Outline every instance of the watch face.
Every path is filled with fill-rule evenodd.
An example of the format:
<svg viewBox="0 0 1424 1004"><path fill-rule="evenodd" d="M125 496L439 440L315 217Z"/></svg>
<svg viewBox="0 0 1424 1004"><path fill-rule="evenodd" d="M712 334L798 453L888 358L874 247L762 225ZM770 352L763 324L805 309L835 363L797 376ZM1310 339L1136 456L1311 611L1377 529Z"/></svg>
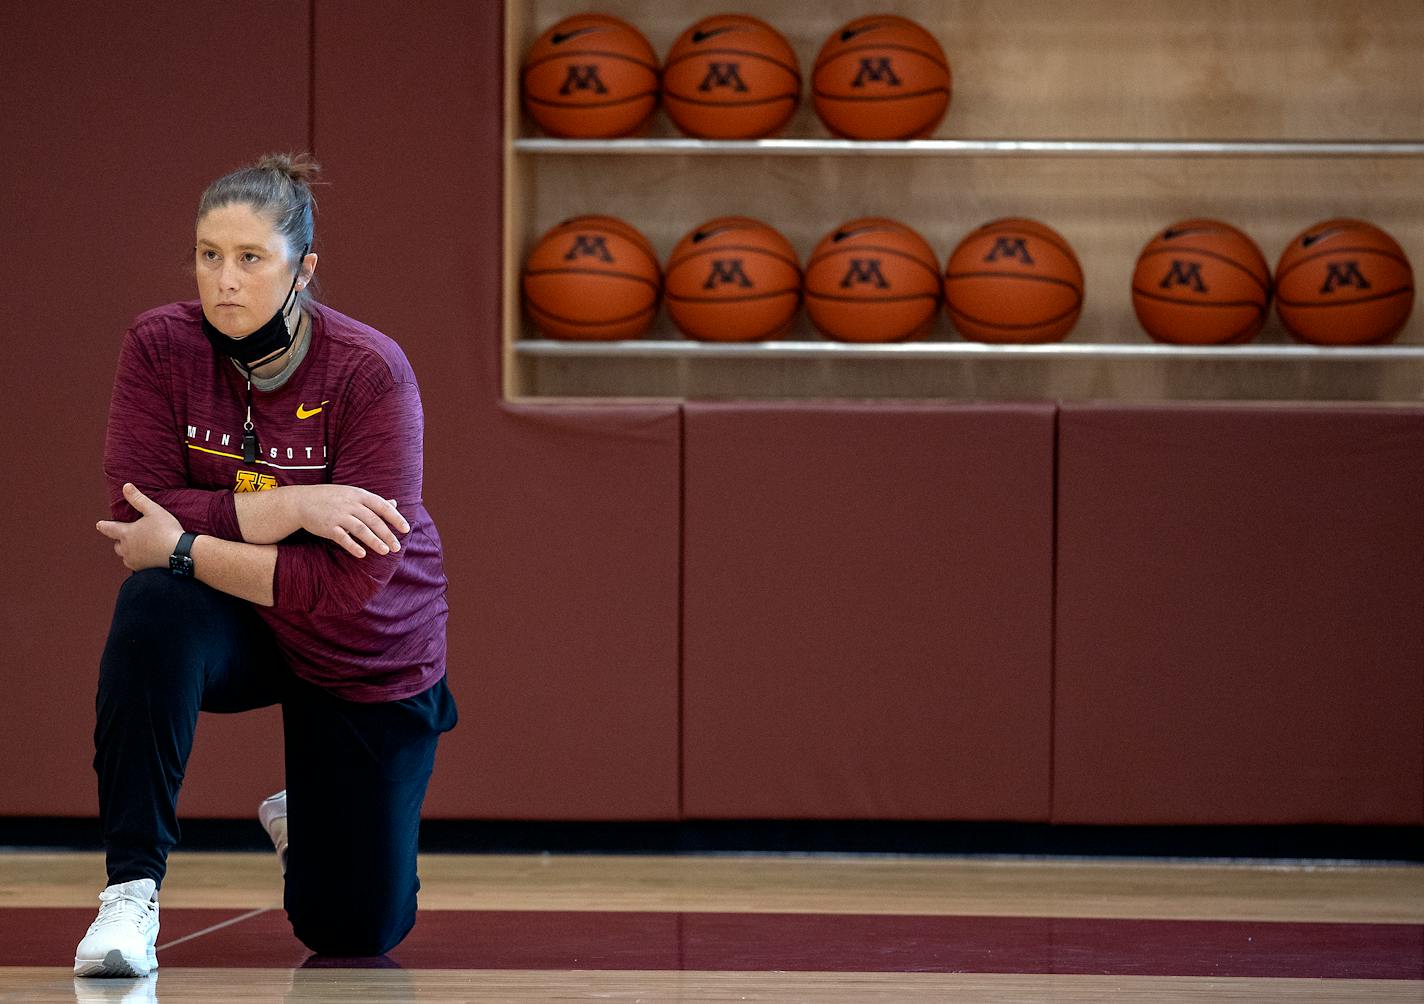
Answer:
<svg viewBox="0 0 1424 1004"><path fill-rule="evenodd" d="M191 576L193 569L193 562L191 557L185 556L171 555L169 560L170 570L174 575L183 576Z"/></svg>

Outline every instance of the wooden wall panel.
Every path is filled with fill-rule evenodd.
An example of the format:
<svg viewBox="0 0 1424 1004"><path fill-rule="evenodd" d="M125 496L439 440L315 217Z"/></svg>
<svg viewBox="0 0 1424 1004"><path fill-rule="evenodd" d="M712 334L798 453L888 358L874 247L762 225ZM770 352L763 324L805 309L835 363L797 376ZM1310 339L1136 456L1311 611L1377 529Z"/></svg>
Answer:
<svg viewBox="0 0 1424 1004"><path fill-rule="evenodd" d="M549 225L579 213L609 213L640 227L663 257L684 233L712 216L734 213L760 218L784 231L803 260L823 234L856 215L886 215L912 225L927 238L942 263L968 231L997 217L1030 216L1056 227L1079 254L1087 280L1083 313L1070 342L1151 345L1130 307L1130 281L1137 254L1158 229L1189 216L1219 217L1252 235L1272 266L1291 237L1313 223L1341 214L1370 220L1390 231L1417 265L1424 263L1424 221L1417 194L1424 186L1424 158L1305 157L1105 158L784 155L745 153L733 155L515 155L512 245L521 257ZM1072 5L1036 0L1011 5L905 0L893 12L917 19L941 40L954 71L954 98L936 139L1323 140L1424 138L1424 82L1414 68L1424 43L1424 8L1405 0L1350 4L1322 2L1259 3L1090 0ZM1349 363L1091 359L927 360L898 364L853 357L806 362L618 359L530 359L520 364L516 393L536 397L856 397L1411 400L1424 396L1424 361ZM777 26L796 48L805 79L827 34L866 10L852 0L813 5L767 0L745 9ZM710 0L674 6L624 0L606 8L642 29L660 56L695 18L725 9ZM582 8L571 0L540 0L523 10L513 33L522 48L556 19ZM807 86L787 137L825 138ZM1424 312L1416 311L1398 344L1424 346ZM1290 343L1273 313L1257 344ZM647 130L653 138L679 135L661 111ZM943 311L928 338L959 341ZM649 337L681 338L664 312ZM791 338L820 341L804 312ZM516 313L510 334L532 337L533 327ZM516 132L539 135L531 121L521 117Z"/></svg>

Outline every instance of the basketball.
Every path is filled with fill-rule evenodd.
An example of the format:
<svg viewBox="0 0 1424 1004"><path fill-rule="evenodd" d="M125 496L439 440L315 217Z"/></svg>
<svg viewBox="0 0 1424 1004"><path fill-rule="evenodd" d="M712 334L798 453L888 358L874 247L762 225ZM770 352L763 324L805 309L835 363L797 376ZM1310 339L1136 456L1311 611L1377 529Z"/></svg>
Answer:
<svg viewBox="0 0 1424 1004"><path fill-rule="evenodd" d="M659 68L652 46L636 28L615 17L589 12L558 21L535 41L524 60L521 79L524 107L542 130L554 136L569 138L595 138L624 136L635 132L651 116L657 104Z"/></svg>
<svg viewBox="0 0 1424 1004"><path fill-rule="evenodd" d="M827 38L816 60L811 81L815 110L825 125L835 136L863 140L902 140L929 136L945 115L951 96L951 72L945 52L933 35L914 21L891 15L876 15L853 20Z"/></svg>
<svg viewBox="0 0 1424 1004"><path fill-rule="evenodd" d="M564 220L542 236L526 258L521 278L526 309L537 327L550 338L581 340L612 340L637 338L647 330L656 315L660 290L660 273L656 253L643 235L626 222L609 216L588 215Z"/></svg>
<svg viewBox="0 0 1424 1004"><path fill-rule="evenodd" d="M1132 280L1132 303L1140 323L1152 338L1162 342L1193 345L1232 344L1250 341L1265 324L1271 293L1269 268L1256 244L1241 231L1221 221L1194 218L1176 222L1155 235L1140 253Z"/></svg>
<svg viewBox="0 0 1424 1004"><path fill-rule="evenodd" d="M946 266L944 281L945 303L954 326L965 339L994 343L1041 343L1062 340L1073 327L1081 312L1084 286L1082 270L1073 249L1057 231L1037 221L1021 218L1006 218L987 223L968 234L953 251Z"/></svg>
<svg viewBox="0 0 1424 1004"><path fill-rule="evenodd" d="M889 219L870 217L848 221L825 236L814 249L807 264L805 285L808 314L817 328L828 337L839 341L864 343L901 341L923 333L938 311L941 284L937 257L928 243L914 229Z"/></svg>
<svg viewBox="0 0 1424 1004"><path fill-rule="evenodd" d="M756 18L738 13L707 17L688 28L672 45L662 70L665 110L679 129L691 137L719 139L743 139L765 137L778 132L790 118L800 101L801 78L797 58L790 44L775 28Z"/></svg>
<svg viewBox="0 0 1424 1004"><path fill-rule="evenodd" d="M1307 229L1287 244L1276 269L1277 312L1288 331L1300 341L1323 345L1379 344L1394 340L1407 321L1415 299L1412 266L1400 245L1385 231L1367 222L1351 219L1330 219Z"/></svg>
<svg viewBox="0 0 1424 1004"><path fill-rule="evenodd" d="M736 342L759 340L779 334L791 325L801 300L801 273L796 253L785 237L767 224L745 217L730 216L711 219L684 236L670 254L666 269L666 304L674 324L688 337L705 341Z"/></svg>

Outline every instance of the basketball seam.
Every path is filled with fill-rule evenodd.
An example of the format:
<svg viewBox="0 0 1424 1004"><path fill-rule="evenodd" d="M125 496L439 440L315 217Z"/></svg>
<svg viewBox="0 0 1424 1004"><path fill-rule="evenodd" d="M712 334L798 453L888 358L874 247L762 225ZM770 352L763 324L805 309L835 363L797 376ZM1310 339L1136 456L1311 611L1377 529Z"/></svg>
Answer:
<svg viewBox="0 0 1424 1004"><path fill-rule="evenodd" d="M666 300L681 303L710 303L717 304L746 302L754 300L771 298L791 294L800 299L801 291L799 287L788 287L767 292L741 295L734 297L696 296L681 295L670 292L665 293Z"/></svg>
<svg viewBox="0 0 1424 1004"><path fill-rule="evenodd" d="M670 259L664 273L668 274L685 263L699 257L724 251L737 251L754 252L766 255L791 267L800 275L801 269L799 263L793 258L788 258L781 252L751 245L721 245L713 247L706 247L694 251L684 252L681 256Z"/></svg>
<svg viewBox="0 0 1424 1004"><path fill-rule="evenodd" d="M622 104L640 100L651 97L656 101L659 91L655 89L626 97L594 102L567 102L544 99L525 94L524 98L526 102L546 107L578 110L613 107Z"/></svg>
<svg viewBox="0 0 1424 1004"><path fill-rule="evenodd" d="M1081 304L1082 292L1078 285L1067 280L1049 276L1033 275L1022 275L1010 273L982 271L978 272L962 272L946 273L944 277L946 283L952 279L983 278L1008 278L1020 280L1042 282L1063 286L1073 290Z"/></svg>
<svg viewBox="0 0 1424 1004"><path fill-rule="evenodd" d="M555 313L537 305L532 301L528 301L527 306L532 314L540 314L549 319L572 325L587 327L601 327L624 323L650 313L656 313L657 307L656 303L630 314L603 321L593 321L571 318Z"/></svg>
<svg viewBox="0 0 1424 1004"><path fill-rule="evenodd" d="M1139 257L1138 264L1148 257L1162 254L1179 253L1188 253L1197 254L1216 259L1241 271L1253 279L1269 298L1271 291L1269 279L1269 269L1267 269L1268 277L1264 283L1257 275L1244 265L1218 252L1192 247L1175 247L1144 250Z"/></svg>
<svg viewBox="0 0 1424 1004"><path fill-rule="evenodd" d="M1081 300L1070 308L1058 314L1044 320L1026 324L1013 324L1002 322L983 320L966 311L957 309L947 301L946 306L949 313L981 326L1006 330L1024 330L1045 327L1056 323L1079 312L1081 307Z"/></svg>
<svg viewBox="0 0 1424 1004"><path fill-rule="evenodd" d="M855 45L839 49L828 55L824 52L819 54L813 68L813 78L815 73L821 66L823 62L828 62L846 54L869 50L893 50L913 53L924 57L947 72L952 73L947 61L947 56L934 54L910 45L893 43Z"/></svg>
<svg viewBox="0 0 1424 1004"><path fill-rule="evenodd" d="M743 108L789 100L795 102L799 101L799 92L788 92L765 98L749 99L732 102L721 102L704 99L684 97L665 90L664 95L665 99L674 99L686 104L719 108Z"/></svg>
<svg viewBox="0 0 1424 1004"><path fill-rule="evenodd" d="M806 270L808 274L814 265L830 258L834 255L849 251L874 251L906 259L928 270L938 284L941 280L937 259L933 267L926 265L923 260L908 252L893 248L877 245L842 245L832 250L813 257L807 262Z"/></svg>
<svg viewBox="0 0 1424 1004"><path fill-rule="evenodd" d="M648 69L656 79L659 74L659 68L655 62L650 64L638 58L619 53L602 50L567 50L537 59L524 65L521 75L521 79L538 67L548 62L571 56L588 57L595 56L621 60Z"/></svg>
<svg viewBox="0 0 1424 1004"><path fill-rule="evenodd" d="M1165 296L1142 289L1134 284L1132 288L1132 294L1160 302L1197 307L1240 307L1249 306L1263 314L1267 312L1267 305L1253 300L1239 300L1208 302L1186 300Z"/></svg>
<svg viewBox="0 0 1424 1004"><path fill-rule="evenodd" d="M827 94L817 89L813 89L812 94L815 99L827 102L831 101L850 103L875 102L906 100L939 93L950 95L950 88L946 87L924 89L919 91L882 95L844 96Z"/></svg>
<svg viewBox="0 0 1424 1004"><path fill-rule="evenodd" d="M1393 260L1404 266L1412 272L1412 266L1406 257L1385 249L1362 247L1347 246L1342 248L1330 249L1324 249L1310 254L1292 263L1278 273L1276 277L1277 286L1293 271L1311 261L1330 255L1352 253L1367 253L1376 254Z"/></svg>
<svg viewBox="0 0 1424 1004"><path fill-rule="evenodd" d="M657 292L660 284L646 278L623 272L612 272L593 269L569 268L543 268L535 270L525 269L522 274L524 278L552 275L565 275L578 274L623 279L640 283L648 286Z"/></svg>
<svg viewBox="0 0 1424 1004"><path fill-rule="evenodd" d="M671 68L681 63L712 54L721 55L734 55L745 56L763 60L788 72L795 78L798 90L802 81L799 66L788 64L779 58L756 52L746 50L726 49L704 49L691 53L671 58L665 63L662 69L664 79Z"/></svg>
<svg viewBox="0 0 1424 1004"><path fill-rule="evenodd" d="M1341 307L1392 298L1404 294L1414 293L1414 286L1412 285L1402 286L1389 291L1346 300L1337 300L1329 302L1306 302L1279 298L1277 304L1297 308Z"/></svg>
<svg viewBox="0 0 1424 1004"><path fill-rule="evenodd" d="M871 305L927 299L938 302L940 298L938 292L933 292L866 298L830 293L820 293L808 290L806 294L807 300L812 299L847 303Z"/></svg>

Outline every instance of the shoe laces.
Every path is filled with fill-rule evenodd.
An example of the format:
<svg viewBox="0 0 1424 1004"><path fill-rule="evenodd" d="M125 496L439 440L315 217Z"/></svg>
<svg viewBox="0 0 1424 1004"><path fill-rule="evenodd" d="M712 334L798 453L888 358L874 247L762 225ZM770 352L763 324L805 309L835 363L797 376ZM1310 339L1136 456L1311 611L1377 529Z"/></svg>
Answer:
<svg viewBox="0 0 1424 1004"><path fill-rule="evenodd" d="M112 886L99 893L100 907L98 914L89 929L90 933L115 925L128 925L141 929L148 923L155 906L155 901L145 898L140 894L122 886Z"/></svg>

